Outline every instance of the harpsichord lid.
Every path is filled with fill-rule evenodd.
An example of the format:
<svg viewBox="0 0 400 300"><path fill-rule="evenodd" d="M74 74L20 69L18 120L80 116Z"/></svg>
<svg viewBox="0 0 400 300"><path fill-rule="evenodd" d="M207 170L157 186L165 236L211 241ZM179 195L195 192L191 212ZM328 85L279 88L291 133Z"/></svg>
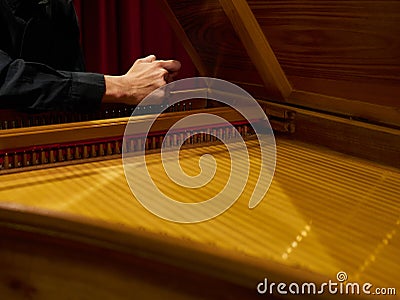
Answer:
<svg viewBox="0 0 400 300"><path fill-rule="evenodd" d="M175 30L181 39L201 75L221 78L240 85L257 98L360 119L370 122L400 127L400 1L294 1L194 0L188 1L160 0Z"/></svg>

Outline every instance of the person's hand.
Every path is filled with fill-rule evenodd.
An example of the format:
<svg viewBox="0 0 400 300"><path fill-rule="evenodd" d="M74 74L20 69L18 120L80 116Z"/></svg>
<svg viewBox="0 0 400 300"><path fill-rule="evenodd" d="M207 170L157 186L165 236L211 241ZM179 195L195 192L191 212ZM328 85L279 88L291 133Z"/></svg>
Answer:
<svg viewBox="0 0 400 300"><path fill-rule="evenodd" d="M142 100L150 93L174 79L181 66L180 62L173 60L157 60L153 54L144 58L137 60L126 74L121 76L105 76L106 87L106 91L103 97L103 102L114 102L130 104L137 104Z"/></svg>

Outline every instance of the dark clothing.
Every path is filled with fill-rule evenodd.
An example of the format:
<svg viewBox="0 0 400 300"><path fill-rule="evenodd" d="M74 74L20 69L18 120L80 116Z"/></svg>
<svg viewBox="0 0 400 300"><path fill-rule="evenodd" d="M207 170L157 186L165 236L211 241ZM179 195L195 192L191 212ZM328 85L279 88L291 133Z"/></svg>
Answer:
<svg viewBox="0 0 400 300"><path fill-rule="evenodd" d="M9 108L43 110L92 110L97 108L105 91L104 75L84 72L84 65L79 40L79 29L74 8L71 0L0 0L0 108Z"/></svg>

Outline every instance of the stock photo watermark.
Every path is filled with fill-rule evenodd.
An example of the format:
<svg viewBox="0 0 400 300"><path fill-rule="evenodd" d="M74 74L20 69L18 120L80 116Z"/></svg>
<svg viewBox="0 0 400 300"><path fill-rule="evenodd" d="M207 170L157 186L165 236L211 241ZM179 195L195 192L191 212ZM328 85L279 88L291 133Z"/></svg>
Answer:
<svg viewBox="0 0 400 300"><path fill-rule="evenodd" d="M197 203L184 203L176 200L162 192L151 177L146 164L146 139L153 125L164 111L170 107L187 99L205 99L219 102L241 114L254 133L259 145L261 161L256 183L248 202L249 209L254 208L261 202L268 190L274 174L276 161L276 149L275 140L271 126L265 113L256 100L244 90L236 85L220 79L200 77L176 81L161 88L148 96L137 106L130 119L137 119L145 108L161 100L165 105L153 106L152 114L147 117L146 122L128 122L123 139L123 151L122 156L125 175L130 188L136 199L148 210L159 217L170 221L182 223L195 223L211 219L221 214L232 206L241 195L249 178L250 162L248 150L242 135L233 124L221 117L204 111L187 115L172 125L164 135L161 150L161 162L165 172L174 183L190 190L205 186L214 178L218 165L212 153L207 153L200 157L198 164L201 171L197 176L191 176L184 172L179 161L179 153L183 144L195 134L202 134L211 135L225 145L230 158L230 173L226 185L215 195L204 201ZM134 155L128 151L130 142L136 137L145 135L138 140Z"/></svg>
<svg viewBox="0 0 400 300"><path fill-rule="evenodd" d="M391 296L396 295L396 288L392 287L376 287L371 283L367 282L363 283L353 282L348 281L348 276L346 272L341 271L336 274L336 280L330 280L321 283L305 282L300 283L296 282L271 282L266 278L257 284L257 292L261 295L329 295L371 295L369 296L386 295Z"/></svg>

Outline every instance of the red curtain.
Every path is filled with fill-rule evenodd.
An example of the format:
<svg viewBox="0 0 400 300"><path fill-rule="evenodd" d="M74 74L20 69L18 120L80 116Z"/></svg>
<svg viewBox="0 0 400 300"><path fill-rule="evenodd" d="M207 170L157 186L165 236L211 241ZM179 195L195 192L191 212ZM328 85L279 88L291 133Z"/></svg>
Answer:
<svg viewBox="0 0 400 300"><path fill-rule="evenodd" d="M112 75L119 75L125 73L136 59L153 53L158 59L176 59L182 62L182 69L179 76L181 78L196 76L196 70L186 52L170 27L156 0L74 0L74 3L81 29L81 40L88 71Z"/></svg>

